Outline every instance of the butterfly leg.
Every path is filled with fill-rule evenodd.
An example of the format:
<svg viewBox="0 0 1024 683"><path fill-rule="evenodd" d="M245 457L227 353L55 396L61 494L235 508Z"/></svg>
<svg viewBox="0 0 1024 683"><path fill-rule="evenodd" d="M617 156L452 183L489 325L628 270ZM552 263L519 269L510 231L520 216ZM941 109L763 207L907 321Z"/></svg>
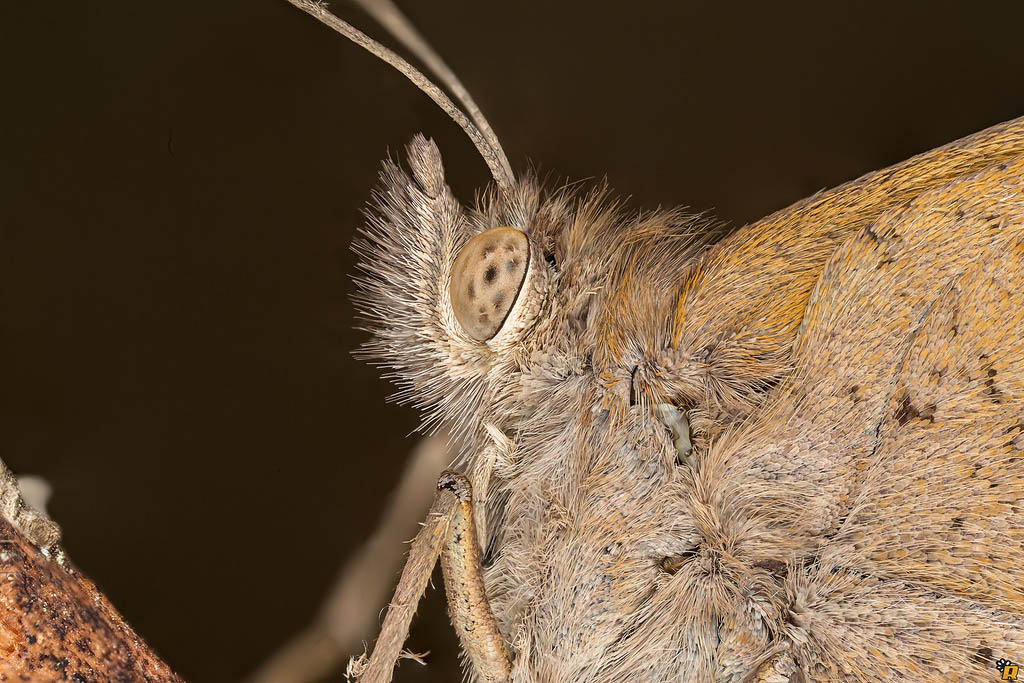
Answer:
<svg viewBox="0 0 1024 683"><path fill-rule="evenodd" d="M449 538L441 556L441 561L450 616L454 626L480 680L492 683L507 681L511 670L509 654L487 600L482 573L482 557L474 522L472 492L469 480L463 475L446 470L438 481L438 491L449 490L458 501L449 531Z"/></svg>
<svg viewBox="0 0 1024 683"><path fill-rule="evenodd" d="M441 475L437 485L434 502L423 527L415 539L372 656L359 675L360 683L388 683L406 637L413 614L425 588L437 558L441 558L450 617L478 679L487 683L502 683L508 680L511 670L510 657L487 600L483 581L481 551L478 543L473 514L472 486L466 476L446 470Z"/></svg>
<svg viewBox="0 0 1024 683"><path fill-rule="evenodd" d="M16 477L0 459L0 512L11 525L37 547L47 553L55 549L60 540L61 534L60 527L43 513L25 503Z"/></svg>

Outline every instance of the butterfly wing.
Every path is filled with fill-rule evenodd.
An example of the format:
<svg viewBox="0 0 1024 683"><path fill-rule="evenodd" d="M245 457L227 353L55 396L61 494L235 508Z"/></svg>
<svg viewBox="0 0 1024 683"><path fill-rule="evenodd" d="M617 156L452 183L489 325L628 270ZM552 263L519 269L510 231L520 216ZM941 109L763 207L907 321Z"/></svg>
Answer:
<svg viewBox="0 0 1024 683"><path fill-rule="evenodd" d="M732 538L724 553L754 568L786 563L781 594L753 596L739 613L780 614L776 641L763 647L789 646L805 675L814 680L893 680L911 676L932 680L989 680L996 658L1024 650L1024 572L1020 560L1024 543L1024 158L1017 158L935 189L883 214L842 245L829 260L809 301L793 353L797 369L760 421L715 445L699 475L730 529L708 529L705 538ZM731 630L725 620L718 657L725 667L751 656L749 625Z"/></svg>
<svg viewBox="0 0 1024 683"><path fill-rule="evenodd" d="M763 399L764 387L788 375L794 340L810 295L827 260L844 241L883 215L928 191L1024 154L1024 117L991 128L812 197L736 231L715 245L686 277L676 304L673 339L681 361L673 371L682 378L699 371L707 378L704 386L690 398L732 414L746 414Z"/></svg>

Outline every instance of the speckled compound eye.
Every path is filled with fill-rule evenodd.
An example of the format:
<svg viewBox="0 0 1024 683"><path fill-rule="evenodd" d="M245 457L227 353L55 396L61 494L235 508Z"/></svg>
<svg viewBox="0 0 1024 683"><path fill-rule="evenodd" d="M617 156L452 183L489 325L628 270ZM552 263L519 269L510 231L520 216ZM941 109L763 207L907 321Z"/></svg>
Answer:
<svg viewBox="0 0 1024 683"><path fill-rule="evenodd" d="M485 341L496 335L517 300L526 275L529 259L529 242L524 232L508 227L498 227L487 230L471 239L460 252L455 262L449 288L449 296L456 317L466 334L479 341Z"/></svg>

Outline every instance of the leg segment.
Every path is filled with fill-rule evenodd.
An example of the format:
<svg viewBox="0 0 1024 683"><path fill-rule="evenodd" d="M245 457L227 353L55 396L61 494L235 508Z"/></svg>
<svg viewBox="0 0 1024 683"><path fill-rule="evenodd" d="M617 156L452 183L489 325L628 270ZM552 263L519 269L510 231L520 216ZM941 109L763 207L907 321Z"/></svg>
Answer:
<svg viewBox="0 0 1024 683"><path fill-rule="evenodd" d="M446 470L438 482L434 501L423 527L416 537L372 655L359 677L360 683L388 683L408 632L410 622L437 560L441 556L451 620L479 678L488 683L502 683L508 680L511 669L509 655L486 598L482 576L481 557L473 519L472 487L465 476Z"/></svg>
<svg viewBox="0 0 1024 683"><path fill-rule="evenodd" d="M482 574L482 559L473 517L473 504L470 483L464 476L446 470L438 481L438 491L443 488L452 492L458 500L449 530L449 537L441 556L449 614L465 651L469 657L479 678L487 683L501 683L508 680L511 670L509 655L487 600Z"/></svg>

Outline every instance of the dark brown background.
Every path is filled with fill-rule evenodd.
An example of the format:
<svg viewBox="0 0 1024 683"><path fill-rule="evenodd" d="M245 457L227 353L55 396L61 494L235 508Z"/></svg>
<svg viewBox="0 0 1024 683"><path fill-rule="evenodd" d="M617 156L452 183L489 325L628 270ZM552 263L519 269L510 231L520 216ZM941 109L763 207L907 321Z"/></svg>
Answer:
<svg viewBox="0 0 1024 683"><path fill-rule="evenodd" d="M17 472L42 474L57 488L51 511L66 529L66 547L146 638L190 681L235 681L309 618L339 565L369 531L410 447L414 413L384 402L388 389L373 369L353 361L349 242L383 155L422 130L441 145L455 192L467 200L488 174L461 132L403 78L280 0L156 3L105 1L0 4L3 69L0 181L0 342L3 359L0 454ZM813 192L1023 113L1022 3L756 3L420 2L402 4L476 94L519 170L532 158L543 170L574 179L605 175L638 206L689 204L740 225ZM409 645L433 651L431 669L405 664L397 680L449 680L455 665L452 637L435 590ZM380 34L357 10L337 1L335 11Z"/></svg>

